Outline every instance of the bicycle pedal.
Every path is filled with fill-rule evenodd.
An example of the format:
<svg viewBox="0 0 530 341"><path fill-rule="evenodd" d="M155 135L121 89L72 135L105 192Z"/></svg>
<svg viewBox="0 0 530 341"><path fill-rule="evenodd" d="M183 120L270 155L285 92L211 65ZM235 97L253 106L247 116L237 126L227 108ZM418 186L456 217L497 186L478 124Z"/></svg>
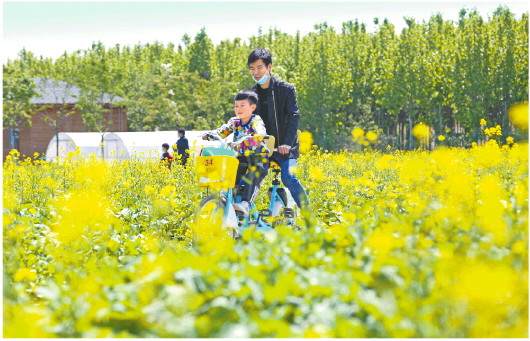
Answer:
<svg viewBox="0 0 530 341"><path fill-rule="evenodd" d="M267 209L262 209L264 210L260 210L259 214L263 217L268 217L272 216L272 214L271 210Z"/></svg>
<svg viewBox="0 0 530 341"><path fill-rule="evenodd" d="M294 218L294 209L290 208L284 208L284 209L283 213L284 217L289 218Z"/></svg>

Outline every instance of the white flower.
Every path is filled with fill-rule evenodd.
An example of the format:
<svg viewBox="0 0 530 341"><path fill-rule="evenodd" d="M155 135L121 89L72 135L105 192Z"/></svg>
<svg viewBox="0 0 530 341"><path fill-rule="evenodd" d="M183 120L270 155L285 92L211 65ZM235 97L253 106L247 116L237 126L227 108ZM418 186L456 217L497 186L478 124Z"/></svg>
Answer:
<svg viewBox="0 0 530 341"><path fill-rule="evenodd" d="M161 63L161 67L167 72L170 72L172 68L172 63L166 63L168 64Z"/></svg>
<svg viewBox="0 0 530 341"><path fill-rule="evenodd" d="M168 92L169 95L174 95L174 93L172 89L171 88Z"/></svg>

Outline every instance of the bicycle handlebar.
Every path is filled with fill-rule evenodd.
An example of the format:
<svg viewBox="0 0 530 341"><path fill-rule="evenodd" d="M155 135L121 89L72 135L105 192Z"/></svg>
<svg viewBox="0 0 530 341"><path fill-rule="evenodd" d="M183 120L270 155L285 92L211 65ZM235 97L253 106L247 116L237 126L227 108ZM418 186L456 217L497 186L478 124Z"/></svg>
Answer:
<svg viewBox="0 0 530 341"><path fill-rule="evenodd" d="M229 142L225 143L220 135L217 134L212 132L208 132L203 135L203 139L210 140L212 140L220 142L222 147L228 147L232 149L237 146L238 146L243 142L246 140L251 139L255 137L260 137L264 139L269 139L269 135L250 135L244 136L237 140L238 141Z"/></svg>
<svg viewBox="0 0 530 341"><path fill-rule="evenodd" d="M213 132L207 132L209 133L205 133L202 137L204 140L206 137L206 140L214 140L222 142L222 137L217 134L211 133Z"/></svg>
<svg viewBox="0 0 530 341"><path fill-rule="evenodd" d="M251 139L255 137L260 137L264 139L268 139L269 137L269 135L248 135L242 137L236 141L231 142L227 143L231 146L234 145L239 145L243 142L247 140Z"/></svg>

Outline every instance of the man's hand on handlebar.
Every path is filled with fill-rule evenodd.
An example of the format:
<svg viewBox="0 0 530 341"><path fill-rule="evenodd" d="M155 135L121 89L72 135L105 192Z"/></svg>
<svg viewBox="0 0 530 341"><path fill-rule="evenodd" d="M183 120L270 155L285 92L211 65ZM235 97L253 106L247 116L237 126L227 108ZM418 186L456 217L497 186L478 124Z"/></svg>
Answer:
<svg viewBox="0 0 530 341"><path fill-rule="evenodd" d="M287 145L280 145L282 146L278 146L278 152L281 154L288 154L291 148L291 146Z"/></svg>

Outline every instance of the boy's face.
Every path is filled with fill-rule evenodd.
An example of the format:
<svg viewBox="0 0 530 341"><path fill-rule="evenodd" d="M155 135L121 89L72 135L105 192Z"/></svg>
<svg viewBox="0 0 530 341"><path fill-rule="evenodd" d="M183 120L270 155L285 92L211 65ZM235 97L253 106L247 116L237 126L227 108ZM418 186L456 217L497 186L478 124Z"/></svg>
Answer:
<svg viewBox="0 0 530 341"><path fill-rule="evenodd" d="M243 99L245 100L236 100L235 102L234 109L236 116L240 119L245 122L250 119L251 116L253 112L256 108L256 104L250 104L250 103L248 99Z"/></svg>
<svg viewBox="0 0 530 341"><path fill-rule="evenodd" d="M167 152L168 149L167 148L163 146L162 148L163 152Z"/></svg>

